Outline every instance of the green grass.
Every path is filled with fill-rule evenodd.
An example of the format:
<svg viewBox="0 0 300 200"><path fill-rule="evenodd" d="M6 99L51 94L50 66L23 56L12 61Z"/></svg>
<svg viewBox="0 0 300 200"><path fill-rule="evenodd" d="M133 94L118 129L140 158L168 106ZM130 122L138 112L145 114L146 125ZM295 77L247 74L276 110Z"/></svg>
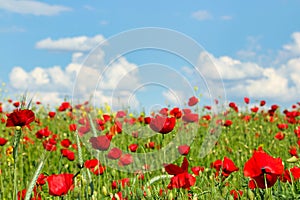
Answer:
<svg viewBox="0 0 300 200"><path fill-rule="evenodd" d="M232 120L233 124L229 127L221 127L222 133L213 149L203 158L199 157L201 146L209 128L201 125L195 133L195 137L190 145L191 149L187 157L189 161L189 173L192 174L190 168L194 166L202 166L206 169L196 177L196 184L189 189L180 189L166 190L171 178L162 178L148 186L150 180L161 175L167 175L162 165L157 171L139 169L144 173L144 180L138 178L139 174L126 172L106 166L105 172L101 175L95 175L85 168L81 168L77 150L71 147L69 149L75 152L75 161L70 161L61 155L60 151L62 147L59 142L63 139L68 138L76 145L76 134L69 130L69 125L77 121L69 116L69 111L57 112L53 120L48 117L48 109L42 105L33 105L33 110L39 123L35 122L31 123L31 130L23 128L21 141L18 148L17 173L18 180L16 186L19 191L28 187L40 162L44 160L46 162L40 172L47 175L63 173L80 174L76 176L74 188L62 197L53 197L49 195L47 183L38 189L42 199L109 199L120 191L128 199L190 199L211 199L234 199L230 194L230 190L242 190L243 194L240 199L295 199L300 198L300 185L298 180L292 184L278 181L272 188L249 190L248 185L249 178L243 176L243 168L246 161L252 156L253 150L260 146L268 153L274 157L281 157L286 169L299 165L298 162L290 163L285 160L290 158L289 148L294 145L298 150L297 137L294 132L299 123L289 125L288 129L284 130L285 138L280 141L273 138L278 131L277 123L288 123L283 115L278 109L272 123L269 118L266 112L253 113L246 111L236 113L228 107L229 113L225 118ZM175 141L184 143L185 135L178 136L178 131L184 125L179 120L174 130L166 135L156 134L145 124L136 125L132 128L127 124L123 126L123 132L113 137L112 142L125 152L129 144L136 143L140 145L136 153L146 154L152 152L159 152L162 148ZM0 136L9 140L4 146L0 146L0 199L13 199L14 178L14 162L12 154L7 154L7 149L13 145L15 129L6 127L4 122L0 126ZM231 159L240 170L232 173L228 178L215 177L215 169L210 168L210 164L218 159L222 160L225 156ZM35 138L35 132L47 126L57 137L56 151L50 152L44 150L41 139ZM83 163L97 155L97 150L90 151L86 146L81 145ZM113 180L117 181L124 178L130 178L130 185L123 188L112 189L111 185ZM173 153L177 153L177 148L167 154L162 154L150 163L158 162ZM145 148L145 144L151 141L155 142L156 149ZM97 131L97 134L103 134L109 131L112 124L108 123L104 132ZM138 128L139 138L133 138L131 132ZM180 166L183 156L179 156L173 163ZM246 122L242 119L246 114L251 116L250 122ZM193 131L189 127L180 134L188 134ZM198 112L201 117L210 112L202 110ZM200 118L199 124L211 123ZM28 137L31 141L24 141L24 136ZM96 110L96 113L107 112L102 109L102 111ZM80 111L73 110L75 116ZM6 119L5 112L1 116ZM101 113L96 116L101 118ZM162 195L158 195L162 189Z"/></svg>

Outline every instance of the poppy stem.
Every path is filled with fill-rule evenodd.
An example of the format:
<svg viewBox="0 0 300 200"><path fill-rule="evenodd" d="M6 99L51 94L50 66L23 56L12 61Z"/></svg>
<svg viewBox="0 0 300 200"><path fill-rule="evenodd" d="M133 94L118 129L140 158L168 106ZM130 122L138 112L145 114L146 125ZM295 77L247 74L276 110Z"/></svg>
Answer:
<svg viewBox="0 0 300 200"><path fill-rule="evenodd" d="M17 199L17 190L18 192L17 184L18 180L17 182L17 169L18 153L18 148L22 132L21 128L22 127L18 126L17 125L14 138L13 147L13 152L14 168L14 175L13 180L14 188L13 195L13 199Z"/></svg>

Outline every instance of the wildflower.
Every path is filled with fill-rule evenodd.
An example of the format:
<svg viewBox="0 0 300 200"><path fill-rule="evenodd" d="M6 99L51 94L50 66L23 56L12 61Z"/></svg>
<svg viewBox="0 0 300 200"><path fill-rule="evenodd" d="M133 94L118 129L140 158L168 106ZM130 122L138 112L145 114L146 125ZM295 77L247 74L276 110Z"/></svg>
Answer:
<svg viewBox="0 0 300 200"><path fill-rule="evenodd" d="M111 142L112 137L108 135L100 135L102 136L93 137L89 138L91 139L89 140L92 145L93 148L99 150L104 151L108 149L110 145L110 140Z"/></svg>
<svg viewBox="0 0 300 200"><path fill-rule="evenodd" d="M247 105L248 104L250 103L250 99L248 97L244 97L244 101Z"/></svg>
<svg viewBox="0 0 300 200"><path fill-rule="evenodd" d="M125 154L121 156L118 163L120 166L126 166L132 163L133 161L133 157L129 154Z"/></svg>
<svg viewBox="0 0 300 200"><path fill-rule="evenodd" d="M7 122L6 123L6 127L20 126L21 127L25 126L29 126L29 124L35 120L35 115L33 111L26 109L22 110L15 110L11 113L8 116Z"/></svg>
<svg viewBox="0 0 300 200"><path fill-rule="evenodd" d="M69 146L73 143L67 138L65 139L64 139L60 142L61 146L66 147L64 148L69 148Z"/></svg>
<svg viewBox="0 0 300 200"><path fill-rule="evenodd" d="M190 146L186 145L181 145L179 146L178 147L178 152L182 155L187 155L188 154L190 150Z"/></svg>
<svg viewBox="0 0 300 200"><path fill-rule="evenodd" d="M73 179L74 175L73 174L69 174L65 173L67 174L54 174L47 177L47 179L49 190L49 194L53 196L61 196L66 194L74 187L74 183Z"/></svg>
<svg viewBox="0 0 300 200"><path fill-rule="evenodd" d="M249 186L253 189L257 187L264 189L267 187L272 187L276 182L283 172L284 169L281 158L274 158L262 150L258 150L260 151L254 151L254 152L251 158L245 163L244 170L244 176L249 177L251 178L249 182Z"/></svg>
<svg viewBox="0 0 300 200"><path fill-rule="evenodd" d="M66 149L61 149L61 152L62 156L67 158L68 160L73 161L75 159L75 155L73 151Z"/></svg>
<svg viewBox="0 0 300 200"><path fill-rule="evenodd" d="M137 148L138 148L138 144L130 144L128 147L131 152L136 152Z"/></svg>
<svg viewBox="0 0 300 200"><path fill-rule="evenodd" d="M168 184L168 189L179 188L190 189L190 187L194 185L196 181L196 178L190 174L188 172L188 168L189 164L187 159L185 156L184 159L180 167L174 164L169 164L165 166L165 169L168 174L173 175L174 175L171 179L169 185Z"/></svg>
<svg viewBox="0 0 300 200"><path fill-rule="evenodd" d="M109 152L107 156L110 160L111 159L115 160L120 158L122 154L122 151L119 149L115 147L113 148L109 151Z"/></svg>
<svg viewBox="0 0 300 200"><path fill-rule="evenodd" d="M4 138L0 137L0 146L4 146L7 142L7 141L9 141Z"/></svg>
<svg viewBox="0 0 300 200"><path fill-rule="evenodd" d="M291 183L292 182L292 178L293 177L293 181L298 181L300 178L300 168L296 166L290 169L285 170L281 178L282 183L283 182L287 182ZM291 178L291 174L292 176Z"/></svg>
<svg viewBox="0 0 300 200"><path fill-rule="evenodd" d="M199 99L194 96L190 98L189 97L188 106L192 106L196 105L199 101Z"/></svg>
<svg viewBox="0 0 300 200"><path fill-rule="evenodd" d="M150 128L154 131L164 134L168 133L172 131L175 125L176 121L175 117L164 117L157 115L156 116L156 117L151 119L150 126Z"/></svg>

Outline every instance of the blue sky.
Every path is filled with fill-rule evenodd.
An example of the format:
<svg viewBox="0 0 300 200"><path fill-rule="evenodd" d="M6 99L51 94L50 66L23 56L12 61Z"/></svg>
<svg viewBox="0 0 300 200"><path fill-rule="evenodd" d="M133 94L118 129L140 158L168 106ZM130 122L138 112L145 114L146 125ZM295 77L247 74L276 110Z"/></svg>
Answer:
<svg viewBox="0 0 300 200"><path fill-rule="evenodd" d="M268 102L288 106L300 100L300 20L300 2L295 0L259 1L168 1L97 1L93 0L83 1L33 1L0 0L0 75L0 81L7 84L7 97L22 93L27 89L37 95L44 103L59 102L66 96L71 97L76 74L79 68L79 64L91 50L104 40L128 30L145 27L158 27L170 29L184 34L193 39L203 47L220 72L223 79L227 100L241 102L244 96L248 96L254 101L264 99ZM148 51L142 51L135 54L124 55L124 59L116 62L112 69L112 75L117 75L113 70L120 72L120 76L129 72L125 70L137 70L139 65L152 62L161 63L175 69L180 72L184 67L192 69L188 64L169 55ZM156 104L171 103L173 98L168 98L168 90L151 87L140 89L136 96L124 93L127 88L119 92L126 102L130 98L138 102L137 106L150 106ZM99 88L99 102L111 101L112 94L106 91L115 87L115 85L108 85ZM203 93L204 103L210 104L210 99L205 88L201 88L196 93ZM204 60L199 58L199 65L210 65ZM117 81L107 72L106 77ZM137 74L132 74L129 77L132 81ZM140 79L132 83L138 85ZM193 84L188 75L186 78ZM210 77L209 71L205 76ZM152 104L149 99L153 100Z"/></svg>

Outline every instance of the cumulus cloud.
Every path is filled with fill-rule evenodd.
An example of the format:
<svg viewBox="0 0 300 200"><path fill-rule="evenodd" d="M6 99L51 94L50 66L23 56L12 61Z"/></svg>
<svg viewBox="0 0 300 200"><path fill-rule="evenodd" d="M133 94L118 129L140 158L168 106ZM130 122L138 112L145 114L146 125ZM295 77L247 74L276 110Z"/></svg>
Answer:
<svg viewBox="0 0 300 200"><path fill-rule="evenodd" d="M263 69L258 65L256 63L248 62L242 62L239 60L234 59L228 56L222 56L218 58L214 57L211 53L204 52L200 54L198 61L198 67L200 71L204 77L205 78L219 79L220 76L223 80L233 80L249 78L254 77L259 77L262 73Z"/></svg>
<svg viewBox="0 0 300 200"><path fill-rule="evenodd" d="M10 83L12 87L20 90L24 90L28 89L46 91L57 91L55 90L65 91L70 90L72 82L70 81L76 76L76 69L69 68L63 69L59 66L55 66L47 68L36 67L32 70L27 72L22 67L18 66L13 68L10 74Z"/></svg>
<svg viewBox="0 0 300 200"><path fill-rule="evenodd" d="M292 35L293 43L287 44L283 46L283 49L293 54L299 55L300 53L300 32L294 32Z"/></svg>
<svg viewBox="0 0 300 200"><path fill-rule="evenodd" d="M74 102L81 102L88 100L93 96L94 100L101 104L105 103L114 104L114 107L128 106L128 103L139 105L139 103L132 91L136 88L139 83L139 79L136 65L127 61L125 57L120 57L107 66L105 53L101 48L97 48L91 52L84 52L93 48L100 42L104 40L103 36L97 35L94 37L87 37L85 36L69 38L64 38L57 40L44 40L37 43L37 47L50 49L74 51L70 63L64 67L58 66L46 67L36 67L31 70L26 70L19 66L14 67L10 74L10 85L14 90L22 92L28 90L40 96L43 101L53 104L63 100L67 96L73 98Z"/></svg>
<svg viewBox="0 0 300 200"><path fill-rule="evenodd" d="M53 50L66 51L89 51L94 48L102 42L104 41L104 37L101 35L97 35L93 37L82 36L74 37L61 38L56 40L54 40L51 38L47 38L40 41L35 44L36 48L41 49Z"/></svg>
<svg viewBox="0 0 300 200"><path fill-rule="evenodd" d="M62 12L71 11L72 9L68 7L64 6L56 5L50 5L46 3L36 1L32 0L21 0L23 1L15 0L0 0L0 9L3 9L12 12L22 14L30 14L38 16L43 16L41 15L48 16L57 15Z"/></svg>
<svg viewBox="0 0 300 200"><path fill-rule="evenodd" d="M199 10L195 12L193 12L191 16L195 19L201 21L208 20L213 18L212 16L208 11L204 10Z"/></svg>
<svg viewBox="0 0 300 200"><path fill-rule="evenodd" d="M256 61L246 62L227 56L214 57L214 55L207 53L203 53L199 54L198 67L203 76L208 82L212 81L213 82L217 81L219 76L223 81L226 93L228 99L242 99L245 95L257 100L265 99L278 103L291 104L299 101L300 87L300 60L299 56L300 50L300 33L292 33L293 42L282 46L284 50L279 53L277 60L282 60L279 62L271 62L258 65ZM255 53L261 47L255 42L253 48ZM251 58L260 57L256 55L251 53ZM215 72L219 72L220 76Z"/></svg>

